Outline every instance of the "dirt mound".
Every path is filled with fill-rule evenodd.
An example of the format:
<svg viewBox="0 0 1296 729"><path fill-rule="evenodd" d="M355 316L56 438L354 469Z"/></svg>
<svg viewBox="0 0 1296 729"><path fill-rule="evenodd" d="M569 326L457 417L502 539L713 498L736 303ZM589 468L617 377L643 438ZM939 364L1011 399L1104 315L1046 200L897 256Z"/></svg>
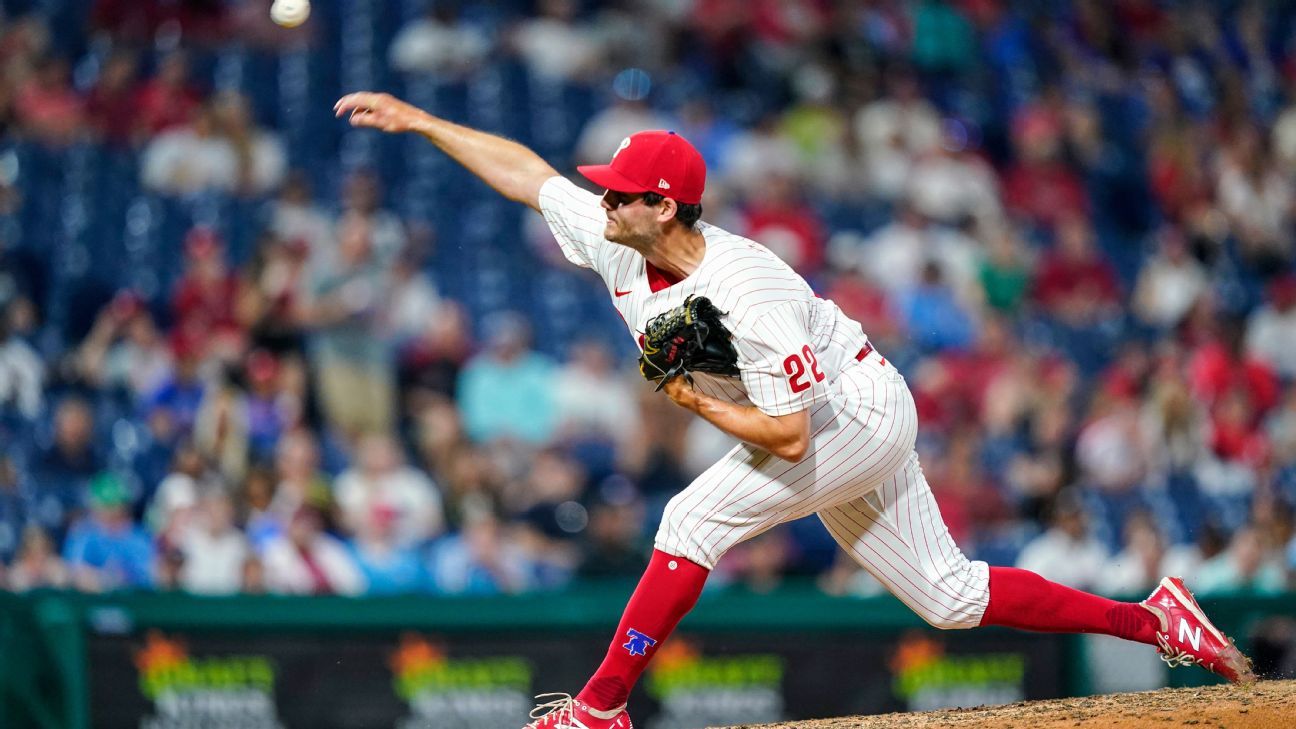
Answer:
<svg viewBox="0 0 1296 729"><path fill-rule="evenodd" d="M1191 726L1204 728L1251 729L1279 729L1296 727L1296 681L1264 681L1248 686L1225 685L1019 703L999 707L946 710L922 713L899 713L873 716L826 719L767 725L759 729L917 729L941 727L994 727L998 729L1058 729L1076 727L1102 727L1108 729ZM758 729L751 726L731 729Z"/></svg>

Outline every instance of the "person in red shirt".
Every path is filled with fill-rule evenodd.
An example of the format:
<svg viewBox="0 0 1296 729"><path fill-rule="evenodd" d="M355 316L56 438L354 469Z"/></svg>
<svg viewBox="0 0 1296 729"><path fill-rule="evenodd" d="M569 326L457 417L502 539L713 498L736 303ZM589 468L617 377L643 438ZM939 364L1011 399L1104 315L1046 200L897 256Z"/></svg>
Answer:
<svg viewBox="0 0 1296 729"><path fill-rule="evenodd" d="M186 56L178 51L165 56L159 63L156 75L142 86L137 93L135 117L140 130L149 135L155 134L172 127L187 125L193 121L201 104L201 98L189 82L189 68Z"/></svg>
<svg viewBox="0 0 1296 729"><path fill-rule="evenodd" d="M67 60L59 57L50 57L40 62L32 79L21 88L16 99L15 111L21 125L28 135L50 146L61 147L73 143L84 128L84 111L83 102L69 84L69 64Z"/></svg>
<svg viewBox="0 0 1296 729"><path fill-rule="evenodd" d="M173 299L173 308L177 329L185 331L202 331L207 333L209 345L208 352L231 358L241 351L242 332L235 314L235 306L239 285L237 276L230 270L224 258L223 246L217 234L209 228L199 226L190 230L185 239L186 267Z"/></svg>
<svg viewBox="0 0 1296 729"><path fill-rule="evenodd" d="M1060 221L1057 227L1055 247L1045 256L1036 272L1033 290L1035 300L1048 315L1065 323L1078 326L1092 325L1116 313L1120 305L1120 289L1114 268L1094 245L1092 228L1082 216L1069 216Z"/></svg>
<svg viewBox="0 0 1296 729"><path fill-rule="evenodd" d="M1047 228L1055 227L1064 219L1086 215L1090 209L1088 194L1076 172L1069 167L1062 157L1061 127L1048 113L1037 113L1025 117L1015 124L1014 134L1019 160L1006 171L1004 186L1004 198L1007 209L1013 214L1024 218L1036 225Z"/></svg>
<svg viewBox="0 0 1296 729"><path fill-rule="evenodd" d="M90 92L85 106L90 125L103 141L112 146L124 147L133 144L137 121L137 60L134 54L127 50L117 50L106 61L95 85Z"/></svg>
<svg viewBox="0 0 1296 729"><path fill-rule="evenodd" d="M756 194L743 211L744 232L746 236L764 245L803 275L813 275L821 270L824 260L824 237L823 226L816 213L798 196L795 179L782 175L774 175L757 188Z"/></svg>

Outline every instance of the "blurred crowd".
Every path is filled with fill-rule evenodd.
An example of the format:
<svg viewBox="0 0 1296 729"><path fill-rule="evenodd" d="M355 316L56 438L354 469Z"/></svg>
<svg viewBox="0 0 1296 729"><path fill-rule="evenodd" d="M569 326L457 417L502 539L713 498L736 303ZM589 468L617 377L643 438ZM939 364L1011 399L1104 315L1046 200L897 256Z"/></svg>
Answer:
<svg viewBox="0 0 1296 729"><path fill-rule="evenodd" d="M354 138L341 131L315 145L291 145L256 93L221 75L229 48L260 56L354 48L355 18L392 29L370 50L393 93L422 84L465 91L472 119L514 112L478 108L497 76L524 73L533 97L594 99L582 128L544 148L558 167L606 160L624 136L647 127L678 129L709 163L704 219L766 244L862 325L876 347L904 371L920 407L919 452L950 532L971 557L1029 568L1068 585L1115 594L1146 592L1164 574L1183 574L1197 592L1277 593L1296 587L1296 209L1296 13L1261 2L930 0L675 0L466 3L447 0L316 2L315 18L295 35L271 26L254 0L0 2L0 588L139 588L203 593L488 594L558 589L582 579L638 577L664 503L734 443L672 405L641 380L625 342L593 320L568 341L537 340L546 313L517 303L488 310L454 295L459 247L417 205L454 208L371 166L338 164ZM124 161L143 200L194 206L214 196L256 209L252 245L233 245L219 223L198 216L164 244L176 252L177 274L143 287L137 275L69 288L65 257L32 242L63 233L81 208L39 197L25 158L71 159L88 148ZM882 591L808 518L738 546L716 569L715 588L770 591L790 577L812 577L830 594L870 595ZM540 217L529 214L499 234L537 280L565 265ZM334 69L318 114L345 88L351 69ZM136 207L104 224L131 235Z"/></svg>

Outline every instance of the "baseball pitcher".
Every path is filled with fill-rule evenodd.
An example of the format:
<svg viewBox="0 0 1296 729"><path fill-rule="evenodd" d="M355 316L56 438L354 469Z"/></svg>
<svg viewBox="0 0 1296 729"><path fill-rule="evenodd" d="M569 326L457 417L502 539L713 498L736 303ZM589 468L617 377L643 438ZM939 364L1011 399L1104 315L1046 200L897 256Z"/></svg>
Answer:
<svg viewBox="0 0 1296 729"><path fill-rule="evenodd" d="M918 424L914 401L902 376L833 302L818 298L803 279L765 247L700 220L706 172L702 157L686 140L670 131L643 131L623 140L609 164L579 167L579 172L606 192L591 194L563 177L535 153L518 143L437 118L385 93L354 93L339 99L334 110L357 127L420 134L506 197L541 212L569 261L601 275L611 300L642 349L640 369L669 398L742 442L670 501L663 515L651 561L632 596L601 665L578 695L553 694L532 713L532 729L630 729L626 698L650 660L698 599L709 572L728 549L781 523L816 513L841 547L924 620L943 630L995 625L1038 631L1106 634L1153 645L1172 666L1194 662L1232 681L1252 680L1248 661L1207 618L1180 578L1167 578L1141 603L1120 603L1047 581L1034 573L968 560L949 536L914 450Z"/></svg>

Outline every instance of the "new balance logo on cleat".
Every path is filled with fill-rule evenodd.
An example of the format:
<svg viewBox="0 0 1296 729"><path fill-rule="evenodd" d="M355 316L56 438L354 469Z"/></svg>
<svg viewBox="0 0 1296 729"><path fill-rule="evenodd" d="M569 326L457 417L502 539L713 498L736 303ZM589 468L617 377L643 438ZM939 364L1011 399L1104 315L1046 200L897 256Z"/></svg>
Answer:
<svg viewBox="0 0 1296 729"><path fill-rule="evenodd" d="M1193 629L1188 623L1186 619L1181 618L1179 624L1179 641L1182 642L1186 640L1190 642L1194 651L1200 651L1202 629L1200 625Z"/></svg>

